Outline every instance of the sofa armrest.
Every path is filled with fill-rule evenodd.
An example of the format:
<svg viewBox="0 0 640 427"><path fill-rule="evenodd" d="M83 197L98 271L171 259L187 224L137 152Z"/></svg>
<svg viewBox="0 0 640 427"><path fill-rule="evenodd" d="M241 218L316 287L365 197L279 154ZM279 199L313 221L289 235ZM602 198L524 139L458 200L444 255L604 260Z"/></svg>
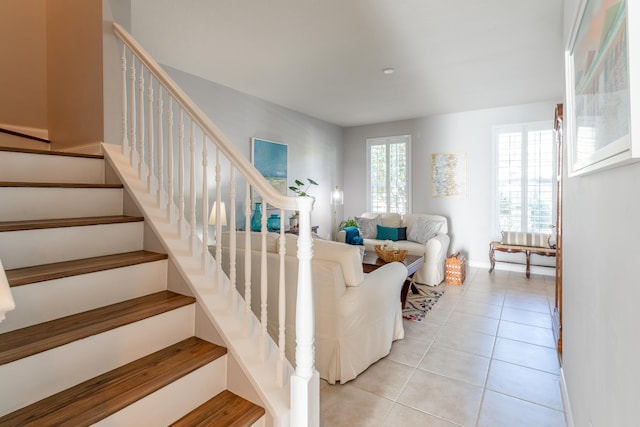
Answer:
<svg viewBox="0 0 640 427"><path fill-rule="evenodd" d="M446 258L450 242L450 237L445 234L439 234L427 241L425 245L425 262L443 262Z"/></svg>

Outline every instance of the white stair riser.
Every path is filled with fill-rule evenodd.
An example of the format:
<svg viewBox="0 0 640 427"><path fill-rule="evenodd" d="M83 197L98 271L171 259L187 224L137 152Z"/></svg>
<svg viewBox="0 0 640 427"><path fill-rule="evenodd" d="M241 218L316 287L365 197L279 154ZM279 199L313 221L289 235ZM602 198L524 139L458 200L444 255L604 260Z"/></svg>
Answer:
<svg viewBox="0 0 640 427"><path fill-rule="evenodd" d="M106 372L194 335L195 304L181 308L93 336L0 366L0 416Z"/></svg>
<svg viewBox="0 0 640 427"><path fill-rule="evenodd" d="M123 189L119 188L53 188L31 187L0 187L0 200L7 201L0 208L0 221L10 221L69 218L122 215L123 209Z"/></svg>
<svg viewBox="0 0 640 427"><path fill-rule="evenodd" d="M137 222L70 227L4 232L0 232L0 255L5 269L11 269L72 260L112 254L142 250L144 225L142 221Z"/></svg>
<svg viewBox="0 0 640 427"><path fill-rule="evenodd" d="M177 380L163 388L132 404L120 411L94 424L94 426L107 427L134 426L164 426L172 423L226 389L226 364L227 356L223 356L193 372Z"/></svg>
<svg viewBox="0 0 640 427"><path fill-rule="evenodd" d="M68 156L23 153L15 152L0 152L0 181L27 182L85 183L99 184L104 182L104 161L100 159L85 158Z"/></svg>
<svg viewBox="0 0 640 427"><path fill-rule="evenodd" d="M16 309L8 313L5 320L0 325L0 333L6 332L93 309L103 306L154 293L167 289L167 259L124 267L19 286L11 288L16 305Z"/></svg>

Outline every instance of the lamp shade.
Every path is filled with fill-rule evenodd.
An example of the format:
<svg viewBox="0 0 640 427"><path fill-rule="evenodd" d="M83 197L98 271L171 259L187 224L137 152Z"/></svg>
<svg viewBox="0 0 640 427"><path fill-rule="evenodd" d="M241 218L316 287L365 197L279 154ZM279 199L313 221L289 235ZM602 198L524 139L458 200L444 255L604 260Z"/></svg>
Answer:
<svg viewBox="0 0 640 427"><path fill-rule="evenodd" d="M215 200L214 202L209 219L209 224L212 225L216 225L217 223L217 206ZM225 203L225 202L221 202L220 209L221 225L226 227L227 223Z"/></svg>
<svg viewBox="0 0 640 427"><path fill-rule="evenodd" d="M334 190L331 193L331 204L334 205L343 205L343 204L344 198L343 200L344 195L343 191L340 190L338 186L336 186Z"/></svg>

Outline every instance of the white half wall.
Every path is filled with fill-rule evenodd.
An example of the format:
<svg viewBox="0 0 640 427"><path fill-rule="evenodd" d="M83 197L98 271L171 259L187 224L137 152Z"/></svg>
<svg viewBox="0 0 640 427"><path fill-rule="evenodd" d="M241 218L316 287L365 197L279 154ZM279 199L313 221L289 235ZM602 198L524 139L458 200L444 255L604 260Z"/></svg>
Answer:
<svg viewBox="0 0 640 427"><path fill-rule="evenodd" d="M545 102L441 115L395 122L347 128L344 133L345 194L344 217L359 215L366 210L365 184L366 180L366 138L410 134L412 138L412 212L445 215L448 219L451 238L450 252L463 251L471 264L488 266L488 246L490 241L497 238L492 229L492 127L498 125L553 120L556 101ZM458 198L434 198L431 194L431 154L445 152L467 152L467 196Z"/></svg>

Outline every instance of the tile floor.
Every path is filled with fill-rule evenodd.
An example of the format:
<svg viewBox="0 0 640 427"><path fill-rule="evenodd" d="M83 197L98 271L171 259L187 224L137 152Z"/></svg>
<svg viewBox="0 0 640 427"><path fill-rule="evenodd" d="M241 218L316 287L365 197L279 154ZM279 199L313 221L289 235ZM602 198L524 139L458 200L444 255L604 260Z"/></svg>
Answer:
<svg viewBox="0 0 640 427"><path fill-rule="evenodd" d="M550 314L554 296L554 277L533 275L528 281L522 272L495 271L491 276L486 270L469 268L464 286L440 285L446 292L422 324L404 320L405 338L394 343L390 354L376 363L354 380L342 385L331 385L321 380L321 425L326 427L391 426L449 427L456 426L495 427L549 427L566 426L559 377L560 370L552 333Z"/></svg>

